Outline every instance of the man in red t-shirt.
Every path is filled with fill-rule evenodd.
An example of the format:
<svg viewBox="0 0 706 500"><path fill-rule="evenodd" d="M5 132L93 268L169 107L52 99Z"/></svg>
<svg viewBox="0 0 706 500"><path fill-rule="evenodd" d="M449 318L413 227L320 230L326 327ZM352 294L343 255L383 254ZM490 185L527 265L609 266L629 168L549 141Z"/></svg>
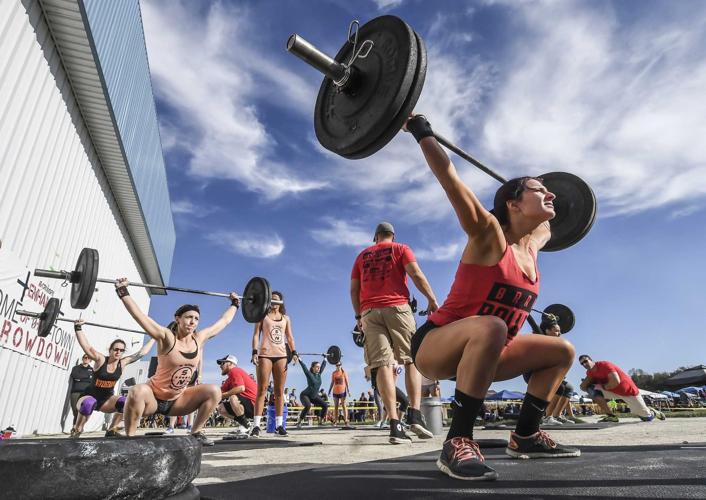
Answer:
<svg viewBox="0 0 706 500"><path fill-rule="evenodd" d="M430 438L434 435L427 429L420 411L421 393L421 376L413 363L411 355L411 338L416 330L416 323L409 302L409 291L407 285L407 274L411 278L417 288L428 300L427 311L431 313L439 308L435 296L425 276L419 267L410 246L394 242L395 236L393 225L384 221L377 226L374 237L375 244L362 251L357 257L352 269L350 293L358 328L364 332L364 351L366 362L370 369L377 369L376 383L390 420L390 442L394 444L409 442L410 438L402 429L396 407L396 389L391 366L396 362L405 366L405 381L410 403L407 413L407 423L419 438Z"/></svg>
<svg viewBox="0 0 706 500"><path fill-rule="evenodd" d="M581 389L588 392L591 398L602 408L606 415L601 421L608 422L619 422L618 418L607 404L607 399L620 399L626 403L632 413L638 416L644 421L651 421L656 417L661 420L665 419L664 414L654 409L648 408L637 387L629 375L613 363L606 361L593 361L591 357L585 354L578 357L580 364L586 368L586 377L581 384Z"/></svg>
<svg viewBox="0 0 706 500"><path fill-rule="evenodd" d="M238 361L234 355L228 355L216 361L221 369L221 374L227 376L221 386L222 399L218 407L219 413L227 418L232 418L245 428L249 427L248 419L254 417L254 405L257 388L256 384L248 374L242 369L236 366Z"/></svg>

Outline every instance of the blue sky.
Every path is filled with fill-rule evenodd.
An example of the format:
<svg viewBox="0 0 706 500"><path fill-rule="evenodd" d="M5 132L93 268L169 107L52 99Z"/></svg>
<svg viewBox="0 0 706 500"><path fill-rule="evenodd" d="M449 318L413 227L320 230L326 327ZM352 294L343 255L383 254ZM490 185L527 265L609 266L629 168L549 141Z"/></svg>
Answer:
<svg viewBox="0 0 706 500"><path fill-rule="evenodd" d="M395 223L398 240L411 245L439 300L448 293L465 238L440 187L436 184L412 138L403 133L370 159L351 161L333 155L318 145L313 132L313 110L321 76L284 50L288 35L297 32L332 56L344 42L350 20L365 22L386 12L402 17L425 39L429 60L426 83L416 110L425 113L438 131L506 177L560 170L578 174L593 186L599 202L598 220L588 237L568 251L540 255L542 279L538 308L560 301L573 309L578 320L569 337L579 352L629 368L660 372L704 362L704 268L706 184L706 4L697 1L579 2L377 0L202 2L141 0L142 13L178 237L170 284L218 291L239 290L252 275L266 276L274 289L283 290L299 352L323 352L331 343L341 346L356 396L368 388L362 376L362 351L353 344L350 331L354 323L348 292L351 265L357 253L369 244L375 224L384 219ZM220 382L215 359L227 353L236 354L248 372L252 326L239 317L206 348L206 382ZM192 300L202 305L202 322L212 322L225 307L223 300L176 294L153 298L150 314L165 324L178 305ZM462 160L452 157L466 182L489 204L498 183ZM306 385L300 369L293 367L286 385L300 389ZM492 386L525 390L521 378ZM577 362L568 378L577 385L583 372Z"/></svg>

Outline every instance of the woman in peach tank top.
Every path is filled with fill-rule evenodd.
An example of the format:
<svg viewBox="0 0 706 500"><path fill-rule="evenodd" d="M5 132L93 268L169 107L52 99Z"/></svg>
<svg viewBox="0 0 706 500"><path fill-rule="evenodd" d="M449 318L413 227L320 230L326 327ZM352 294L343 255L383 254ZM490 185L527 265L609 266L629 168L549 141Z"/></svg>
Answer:
<svg viewBox="0 0 706 500"><path fill-rule="evenodd" d="M257 381L258 387L254 415L254 424L251 433L252 438L259 436L259 425L264 406L264 401L271 374L274 382L273 394L275 403L276 425L275 435L284 436L288 435L283 425L284 392L287 370L287 343L291 349L293 357L292 362L297 364L298 358L292 334L290 317L286 315L285 304L272 304L267 316L255 325L252 342L252 363L256 365ZM282 292L272 291L272 298L276 300L283 300Z"/></svg>
<svg viewBox="0 0 706 500"><path fill-rule="evenodd" d="M220 387L212 384L188 386L203 357L203 346L206 341L221 332L233 319L239 305L238 296L232 292L229 297L231 303L221 317L213 324L197 331L200 318L199 306L186 304L178 308L174 316L174 321L167 327L161 326L143 312L129 294L127 289L128 281L124 277L116 281L116 291L126 309L147 334L157 341L158 366L155 374L145 383L130 387L124 410L126 436L135 435L141 417L159 413L168 416L183 416L198 410L197 415L192 425L192 434L203 445L214 445L213 441L206 437L202 430L205 423L216 407L221 397Z"/></svg>

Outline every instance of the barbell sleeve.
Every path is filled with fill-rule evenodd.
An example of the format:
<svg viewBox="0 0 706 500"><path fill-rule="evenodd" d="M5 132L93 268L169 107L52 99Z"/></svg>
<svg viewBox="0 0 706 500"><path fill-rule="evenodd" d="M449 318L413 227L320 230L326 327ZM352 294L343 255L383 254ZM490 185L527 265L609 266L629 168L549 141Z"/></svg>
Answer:
<svg viewBox="0 0 706 500"><path fill-rule="evenodd" d="M311 66L316 69L335 82L342 80L346 74L346 67L318 49L312 44L297 34L293 34L288 38L287 45L287 50L301 59Z"/></svg>
<svg viewBox="0 0 706 500"><path fill-rule="evenodd" d="M43 269L34 269L34 275L39 277L50 278L55 279L70 280L71 273L64 271L55 271Z"/></svg>

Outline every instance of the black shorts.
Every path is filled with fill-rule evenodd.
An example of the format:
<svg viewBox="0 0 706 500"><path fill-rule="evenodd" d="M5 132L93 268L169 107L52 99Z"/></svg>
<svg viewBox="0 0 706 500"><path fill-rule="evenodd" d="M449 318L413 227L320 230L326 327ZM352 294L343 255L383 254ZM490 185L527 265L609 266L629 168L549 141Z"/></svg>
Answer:
<svg viewBox="0 0 706 500"><path fill-rule="evenodd" d="M154 414L161 414L165 416L169 416L169 413L172 407L176 400L166 401L168 400L162 400L156 399L157 403L157 409Z"/></svg>
<svg viewBox="0 0 706 500"><path fill-rule="evenodd" d="M284 359L284 360L288 360L288 357L284 356L285 357L278 357L260 356L258 354L258 358L263 358L268 359L272 362L273 366L277 361ZM288 364L289 363L285 362L285 371L289 370L288 369Z"/></svg>
<svg viewBox="0 0 706 500"><path fill-rule="evenodd" d="M244 416L250 419L254 417L254 409L253 402L239 394L236 396L241 404L244 408ZM225 409L231 416L236 417L235 413L229 401L229 398L225 398L220 402L223 403Z"/></svg>
<svg viewBox="0 0 706 500"><path fill-rule="evenodd" d="M428 320L420 327L416 331L411 340L411 353L413 361L417 360L416 359L416 355L426 335L438 326Z"/></svg>

